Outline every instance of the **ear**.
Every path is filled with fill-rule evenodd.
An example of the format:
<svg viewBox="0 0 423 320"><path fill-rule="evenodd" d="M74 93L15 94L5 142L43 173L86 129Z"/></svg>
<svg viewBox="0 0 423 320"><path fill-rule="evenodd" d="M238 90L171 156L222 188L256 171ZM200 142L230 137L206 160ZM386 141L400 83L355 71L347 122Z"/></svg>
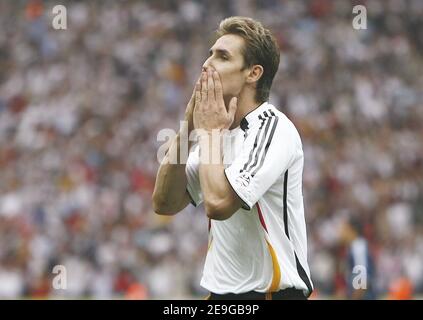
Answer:
<svg viewBox="0 0 423 320"><path fill-rule="evenodd" d="M247 76L246 82L250 84L253 84L259 81L259 80L262 76L264 71L263 67L260 65L253 65L250 70Z"/></svg>

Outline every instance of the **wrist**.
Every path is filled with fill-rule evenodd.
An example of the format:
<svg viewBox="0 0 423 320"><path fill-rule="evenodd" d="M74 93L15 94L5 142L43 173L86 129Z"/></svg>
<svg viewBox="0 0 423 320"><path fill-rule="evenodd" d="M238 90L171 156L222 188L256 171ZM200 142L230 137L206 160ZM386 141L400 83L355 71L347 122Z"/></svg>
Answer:
<svg viewBox="0 0 423 320"><path fill-rule="evenodd" d="M211 135L213 134L212 130L204 129L196 129L196 133L198 137L199 141L201 139L208 139L213 136Z"/></svg>
<svg viewBox="0 0 423 320"><path fill-rule="evenodd" d="M211 153L216 153L219 149L220 151L223 141L223 137L221 133L221 130L217 129L207 130L203 129L201 129L197 131L197 136L200 147L200 149L209 149Z"/></svg>
<svg viewBox="0 0 423 320"><path fill-rule="evenodd" d="M198 128L197 130L196 128L196 133L199 138L201 137L205 139L212 137L221 136L221 134L222 130L217 128L212 129Z"/></svg>
<svg viewBox="0 0 423 320"><path fill-rule="evenodd" d="M198 139L200 150L200 163L204 165L214 165L222 163L222 136L220 130L216 129L210 130L200 129L198 135Z"/></svg>

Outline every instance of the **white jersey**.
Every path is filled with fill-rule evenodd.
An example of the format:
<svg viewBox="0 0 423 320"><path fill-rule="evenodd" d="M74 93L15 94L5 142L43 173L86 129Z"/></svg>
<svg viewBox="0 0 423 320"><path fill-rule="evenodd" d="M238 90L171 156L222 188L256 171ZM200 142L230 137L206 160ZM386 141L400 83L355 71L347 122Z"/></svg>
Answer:
<svg viewBox="0 0 423 320"><path fill-rule="evenodd" d="M201 282L201 286L214 293L221 294L255 291L264 293L294 287L303 291L307 297L313 289L307 259L307 244L302 191L302 176L304 160L301 139L293 123L272 105L266 102L250 112L241 122L241 126L230 131L230 147L223 151L225 167L225 174L230 185L243 202L243 206L228 219L224 221L210 220L209 245ZM186 172L188 181L187 189L194 205L198 206L203 200L199 178L199 146L195 145L191 151L187 161Z"/></svg>

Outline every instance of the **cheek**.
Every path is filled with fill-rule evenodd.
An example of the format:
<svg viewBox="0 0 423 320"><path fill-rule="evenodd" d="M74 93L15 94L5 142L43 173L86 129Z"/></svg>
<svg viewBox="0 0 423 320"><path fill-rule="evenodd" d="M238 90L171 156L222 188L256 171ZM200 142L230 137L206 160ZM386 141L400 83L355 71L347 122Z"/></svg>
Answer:
<svg viewBox="0 0 423 320"><path fill-rule="evenodd" d="M223 89L224 94L231 95L238 95L241 88L243 82L242 75L239 71L232 70L229 68L216 68L217 72L219 73Z"/></svg>

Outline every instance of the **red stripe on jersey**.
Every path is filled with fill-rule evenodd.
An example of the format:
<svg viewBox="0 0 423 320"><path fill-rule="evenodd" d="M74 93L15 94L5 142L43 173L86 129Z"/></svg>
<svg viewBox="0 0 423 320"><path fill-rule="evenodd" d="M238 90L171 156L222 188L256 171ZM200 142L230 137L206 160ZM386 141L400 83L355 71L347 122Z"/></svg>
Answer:
<svg viewBox="0 0 423 320"><path fill-rule="evenodd" d="M265 230L267 233L268 231L266 225L264 221L263 215L262 214L261 209L258 203L256 204L258 211L258 213L261 224Z"/></svg>

